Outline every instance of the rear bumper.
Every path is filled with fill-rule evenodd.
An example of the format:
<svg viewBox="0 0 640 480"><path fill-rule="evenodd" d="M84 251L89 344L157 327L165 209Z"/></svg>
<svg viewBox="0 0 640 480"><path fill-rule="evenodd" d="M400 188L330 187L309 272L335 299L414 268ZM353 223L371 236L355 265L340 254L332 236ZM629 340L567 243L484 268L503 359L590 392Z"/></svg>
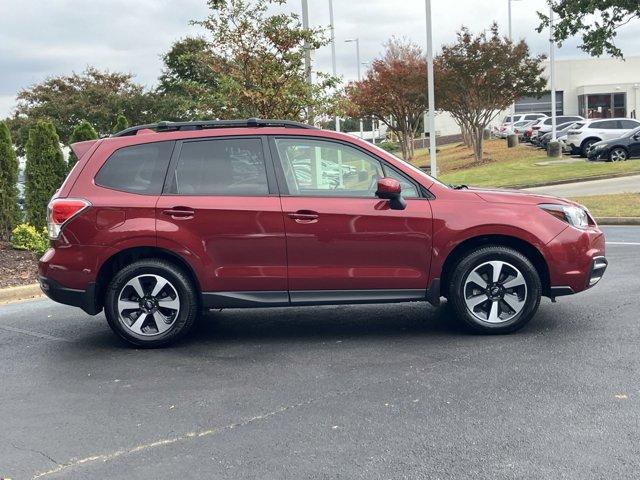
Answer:
<svg viewBox="0 0 640 480"><path fill-rule="evenodd" d="M54 280L40 276L39 281L42 291L52 300L59 303L72 306L79 307L87 313L91 315L95 315L103 309L97 305L95 295L95 283L89 283L86 290L75 289L64 287Z"/></svg>

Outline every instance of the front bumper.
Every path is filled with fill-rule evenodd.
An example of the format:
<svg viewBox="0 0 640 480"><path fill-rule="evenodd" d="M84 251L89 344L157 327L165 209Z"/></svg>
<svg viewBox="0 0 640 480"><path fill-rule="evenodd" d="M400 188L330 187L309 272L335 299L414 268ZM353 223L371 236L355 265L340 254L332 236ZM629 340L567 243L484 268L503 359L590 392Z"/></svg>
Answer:
<svg viewBox="0 0 640 480"><path fill-rule="evenodd" d="M587 158L592 161L606 159L608 159L609 154L609 150L606 148L596 150L596 149L592 148L588 151Z"/></svg>
<svg viewBox="0 0 640 480"><path fill-rule="evenodd" d="M58 282L47 277L39 276L39 281L41 289L51 300L63 304L78 307L90 315L96 315L103 309L96 303L95 288L95 283L89 283L86 290L73 289L61 286Z"/></svg>

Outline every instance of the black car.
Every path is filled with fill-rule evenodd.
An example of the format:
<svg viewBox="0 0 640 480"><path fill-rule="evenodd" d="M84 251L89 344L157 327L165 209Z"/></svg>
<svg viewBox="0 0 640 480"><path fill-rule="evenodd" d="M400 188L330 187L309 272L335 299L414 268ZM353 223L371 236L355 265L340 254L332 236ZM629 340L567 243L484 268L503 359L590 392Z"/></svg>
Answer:
<svg viewBox="0 0 640 480"><path fill-rule="evenodd" d="M602 141L593 144L589 150L587 155L589 160L624 161L630 158L636 157L640 157L640 126L621 137L614 139Z"/></svg>

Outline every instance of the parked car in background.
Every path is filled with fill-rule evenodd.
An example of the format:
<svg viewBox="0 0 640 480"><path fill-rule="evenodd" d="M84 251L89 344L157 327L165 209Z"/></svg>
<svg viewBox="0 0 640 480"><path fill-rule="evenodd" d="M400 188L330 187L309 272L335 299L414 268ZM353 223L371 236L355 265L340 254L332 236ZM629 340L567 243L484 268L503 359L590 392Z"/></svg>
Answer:
<svg viewBox="0 0 640 480"><path fill-rule="evenodd" d="M630 158L636 157L640 157L640 126L618 138L597 142L591 145L587 155L589 160L625 161Z"/></svg>
<svg viewBox="0 0 640 480"><path fill-rule="evenodd" d="M527 120L529 121L524 121L514 124L513 129L513 133L517 135L519 135L518 136L520 140L524 140L524 136L526 129L530 127L538 121L536 120Z"/></svg>
<svg viewBox="0 0 640 480"><path fill-rule="evenodd" d="M532 132L531 137L532 141L535 137L541 136L551 131L552 125L552 118L548 117L540 120L532 127ZM556 116L556 126L570 122L576 122L585 119L579 115L569 116L562 115L560 116Z"/></svg>
<svg viewBox="0 0 640 480"><path fill-rule="evenodd" d="M619 138L640 126L640 121L634 119L620 118L612 118L610 119L599 119L589 120L585 122L578 128L569 129L567 133L567 144L573 154L579 154L584 157L587 157L589 149L595 143L605 140L610 140Z"/></svg>
<svg viewBox="0 0 640 480"><path fill-rule="evenodd" d="M54 301L76 306L93 315L103 311L113 332L131 344L147 347L163 346L177 340L191 330L201 311L208 309L424 301L437 305L444 295L458 318L479 333L508 333L523 327L535 314L542 295L553 298L586 290L600 281L607 266L604 235L588 211L577 203L550 196L447 185L372 144L348 135L287 121L250 119L242 120L163 123L129 128L110 137L71 145L79 160L49 204L47 224L51 246L38 262L41 288Z"/></svg>
<svg viewBox="0 0 640 480"><path fill-rule="evenodd" d="M567 131L575 125L576 125L576 122L568 122L563 124L558 125L556 129L556 140L565 140ZM552 133L550 130L549 132L535 138L536 144L538 146L546 149L552 137Z"/></svg>
<svg viewBox="0 0 640 480"><path fill-rule="evenodd" d="M523 121L519 121L513 124L505 126L497 135L501 138L507 138L510 134L515 134L519 135L527 126L535 122L535 120L525 120Z"/></svg>

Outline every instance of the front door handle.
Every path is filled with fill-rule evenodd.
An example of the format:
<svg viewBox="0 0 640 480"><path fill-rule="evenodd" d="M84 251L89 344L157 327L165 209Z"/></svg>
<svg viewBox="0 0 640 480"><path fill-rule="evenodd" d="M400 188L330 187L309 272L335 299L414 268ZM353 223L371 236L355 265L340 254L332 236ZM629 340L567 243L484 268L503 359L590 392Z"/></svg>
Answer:
<svg viewBox="0 0 640 480"><path fill-rule="evenodd" d="M194 210L190 209L187 207L176 206L178 207L175 207L163 210L162 213L169 216L174 219L188 219L193 218L195 214Z"/></svg>
<svg viewBox="0 0 640 480"><path fill-rule="evenodd" d="M317 212L309 210L300 210L287 215L297 223L305 224L310 223L315 223L318 221L319 215Z"/></svg>

